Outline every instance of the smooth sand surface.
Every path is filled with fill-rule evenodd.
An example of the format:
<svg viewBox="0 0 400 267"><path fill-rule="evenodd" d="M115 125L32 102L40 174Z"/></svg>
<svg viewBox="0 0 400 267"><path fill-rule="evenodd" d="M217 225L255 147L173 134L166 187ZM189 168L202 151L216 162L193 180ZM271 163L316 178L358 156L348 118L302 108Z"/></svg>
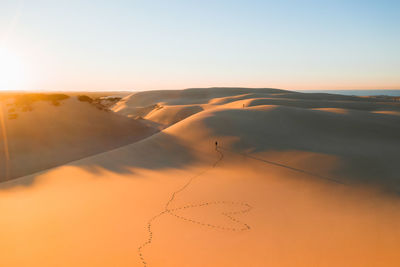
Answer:
<svg viewBox="0 0 400 267"><path fill-rule="evenodd" d="M55 106L50 103L42 101L34 102L29 111L23 111L12 105L12 101L0 103L0 113L5 127L1 127L0 139L0 182L43 170L118 147L131 143L139 139L154 133L154 129L150 129L141 122L125 118L96 108L88 103L79 101L74 97L60 102L60 106ZM10 119L10 115L14 113L18 116L14 119ZM7 138L7 142L3 141Z"/></svg>
<svg viewBox="0 0 400 267"><path fill-rule="evenodd" d="M400 215L399 183L400 117L386 112L377 114L373 111L396 110L398 104L389 102L374 102L370 99L314 94L309 95L309 101L325 97L325 101L346 101L346 107L334 104L323 107L308 105L292 104L295 96L299 101L307 100L307 95L278 90L264 89L265 93L241 88L225 89L211 89L185 91L147 92L131 95L115 105L121 107L116 113L128 117L141 108L143 121L157 117L164 130L140 141L55 168L0 184L0 237L0 266L155 266L369 266L398 266L400 262L398 251ZM292 98L287 104L267 104L263 101L256 105L258 97L248 98L248 94L255 96L283 94ZM176 119L177 110L186 110L192 105L202 108L169 127ZM365 109L360 109L360 103L371 104ZM218 152L214 147L218 140Z"/></svg>

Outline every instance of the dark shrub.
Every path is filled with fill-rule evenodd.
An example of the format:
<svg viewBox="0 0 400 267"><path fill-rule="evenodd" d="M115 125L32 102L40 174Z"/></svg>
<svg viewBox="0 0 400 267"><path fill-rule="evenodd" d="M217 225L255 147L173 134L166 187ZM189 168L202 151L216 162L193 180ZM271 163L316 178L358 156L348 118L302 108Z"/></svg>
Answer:
<svg viewBox="0 0 400 267"><path fill-rule="evenodd" d="M80 95L77 97L79 101L84 102L92 103L93 101L93 99L88 96L84 95Z"/></svg>
<svg viewBox="0 0 400 267"><path fill-rule="evenodd" d="M8 118L11 120L12 119L17 119L18 115L19 114L9 114Z"/></svg>
<svg viewBox="0 0 400 267"><path fill-rule="evenodd" d="M47 94L37 93L34 93L30 94L24 94L20 95L15 98L15 104L18 106L24 106L32 104L33 102L40 101L61 101L69 98L69 96L64 94Z"/></svg>
<svg viewBox="0 0 400 267"><path fill-rule="evenodd" d="M60 101L64 100L69 98L69 96L64 94L47 94L43 96L43 100Z"/></svg>
<svg viewBox="0 0 400 267"><path fill-rule="evenodd" d="M52 104L55 106L60 106L60 102L56 100L52 100Z"/></svg>

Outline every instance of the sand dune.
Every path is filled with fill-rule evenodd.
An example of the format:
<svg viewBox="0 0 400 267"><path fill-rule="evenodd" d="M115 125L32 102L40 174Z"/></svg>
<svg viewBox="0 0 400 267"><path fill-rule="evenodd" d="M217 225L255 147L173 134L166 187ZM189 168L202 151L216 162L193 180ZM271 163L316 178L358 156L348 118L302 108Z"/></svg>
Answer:
<svg viewBox="0 0 400 267"><path fill-rule="evenodd" d="M154 110L145 116L144 119L163 125L165 127L169 126L185 119L203 110L202 106L194 105L181 105L177 106L167 106Z"/></svg>
<svg viewBox="0 0 400 267"><path fill-rule="evenodd" d="M3 217L0 223L0 249L4 254L0 259L0 265L13 267L28 266L192 266L398 266L400 259L398 252L400 213L398 152L400 148L400 117L386 111L398 109L398 104L355 97L318 94L309 95L274 89L213 88L179 91L160 91L137 93L125 98L112 108L123 119L141 112L143 120L161 124L165 129L140 141L32 175L0 184L0 211ZM314 104L323 100L332 103L326 106Z"/></svg>
<svg viewBox="0 0 400 267"><path fill-rule="evenodd" d="M9 106L3 105L2 111L4 115L5 129L8 142L9 162L5 158L5 142L0 142L0 181L14 178L57 166L77 159L82 158L128 144L155 132L138 121L127 119L109 112L99 110L88 103L80 102L74 98L61 101L60 106L55 106L50 103L38 101L30 106L31 110L23 111L11 105ZM9 117L13 114L17 114L16 118Z"/></svg>
<svg viewBox="0 0 400 267"><path fill-rule="evenodd" d="M400 110L400 104L393 99L387 98L362 97L315 93L302 93L276 89L262 88L258 89L240 88L210 88L198 89L194 88L183 90L167 90L140 92L129 95L112 107L113 111L119 114L130 117L140 117L152 121L154 120L149 115L163 108L165 109L157 114L162 115L165 110L172 109L166 113L183 109L180 112L192 115L200 111L223 106L228 107L244 107L268 105L275 105L311 109L343 109L367 111L384 114L397 114ZM172 118L174 114L164 114L164 121L166 117ZM198 110L186 112L192 108ZM164 125L172 125L173 123L164 123ZM175 124L178 121L172 120ZM188 116L182 116L183 119Z"/></svg>
<svg viewBox="0 0 400 267"><path fill-rule="evenodd" d="M398 117L373 114L367 112L351 111L346 114L328 113L323 111L276 106L261 106L243 109L225 109L200 113L164 131L183 140L190 139L193 145L199 148L209 146L214 140L218 140L224 144L229 144L228 148L248 153L297 151L315 153L336 157L340 164L332 174L352 182L369 183L377 183L392 189L399 190L398 175L400 171L397 163L400 144L400 126Z"/></svg>

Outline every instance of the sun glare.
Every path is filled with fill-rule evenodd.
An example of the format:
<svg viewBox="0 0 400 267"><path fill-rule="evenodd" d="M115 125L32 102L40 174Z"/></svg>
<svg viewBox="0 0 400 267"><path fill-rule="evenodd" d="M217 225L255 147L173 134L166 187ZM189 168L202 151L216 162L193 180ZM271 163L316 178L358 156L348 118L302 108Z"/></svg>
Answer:
<svg viewBox="0 0 400 267"><path fill-rule="evenodd" d="M0 47L0 90L23 90L26 83L26 73L24 64L22 59L16 54L9 50Z"/></svg>

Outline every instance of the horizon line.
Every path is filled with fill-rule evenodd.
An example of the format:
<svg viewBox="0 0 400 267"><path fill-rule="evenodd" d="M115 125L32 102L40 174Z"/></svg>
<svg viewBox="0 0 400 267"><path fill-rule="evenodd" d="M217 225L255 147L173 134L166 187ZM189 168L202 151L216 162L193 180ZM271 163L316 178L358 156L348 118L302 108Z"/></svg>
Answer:
<svg viewBox="0 0 400 267"><path fill-rule="evenodd" d="M265 87L256 87L234 86L211 86L209 87L193 87L177 88L171 89L173 88L155 89L106 89L108 90L100 89L96 90L96 89L79 90L71 89L73 90L64 89L58 90L60 89L29 89L25 90L13 89L0 89L0 93L13 93L11 92L18 93L41 92L133 92L152 91L175 90L200 89L225 88L232 88L255 89L272 89L292 91L399 91L400 87L397 89L387 89L383 88L369 89L356 89L358 88L352 89L289 89L285 88Z"/></svg>

